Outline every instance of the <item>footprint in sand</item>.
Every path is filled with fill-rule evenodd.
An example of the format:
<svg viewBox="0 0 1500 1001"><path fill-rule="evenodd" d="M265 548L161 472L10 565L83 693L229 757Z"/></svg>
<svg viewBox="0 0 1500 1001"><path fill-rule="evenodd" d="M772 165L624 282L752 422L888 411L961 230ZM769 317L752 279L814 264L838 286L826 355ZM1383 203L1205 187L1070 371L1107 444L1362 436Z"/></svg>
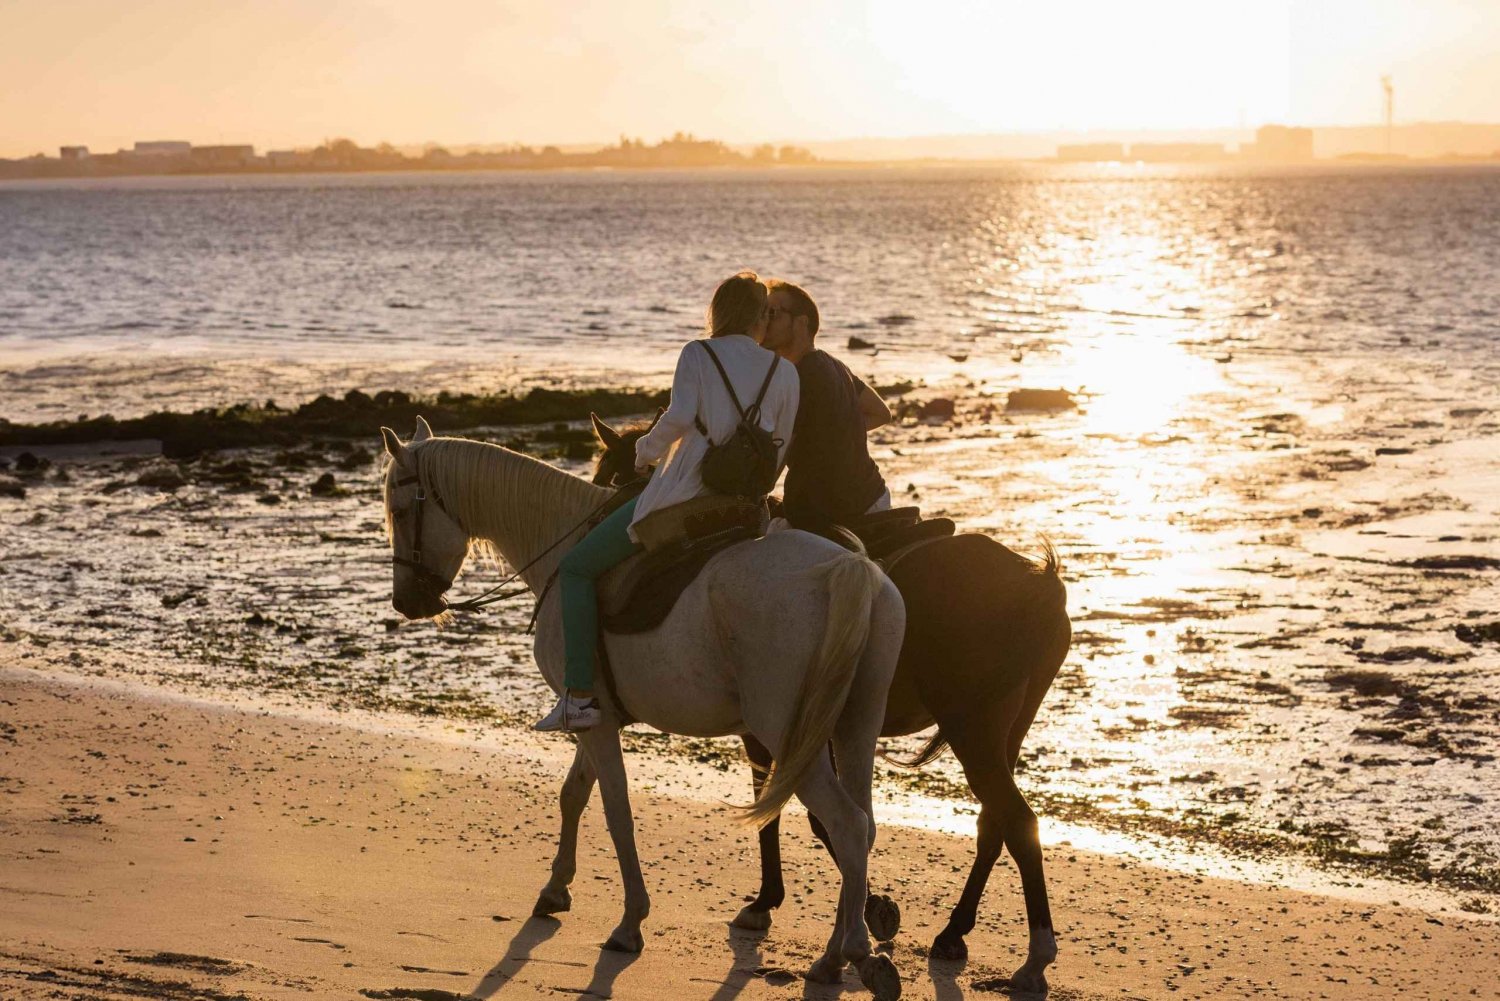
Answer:
<svg viewBox="0 0 1500 1001"><path fill-rule="evenodd" d="M295 941L303 942L313 944L321 944L337 950L343 950L347 948L346 946L326 939L313 937L294 937Z"/></svg>
<svg viewBox="0 0 1500 1001"><path fill-rule="evenodd" d="M443 970L411 965L399 965L400 969L407 972L427 974L435 974L459 977L465 977L470 975L466 971Z"/></svg>
<svg viewBox="0 0 1500 1001"><path fill-rule="evenodd" d="M193 970L199 972L217 974L231 974L240 972L245 969L244 965L230 960L213 957L173 952L156 952L148 954L125 954L125 958L131 962L140 964Z"/></svg>

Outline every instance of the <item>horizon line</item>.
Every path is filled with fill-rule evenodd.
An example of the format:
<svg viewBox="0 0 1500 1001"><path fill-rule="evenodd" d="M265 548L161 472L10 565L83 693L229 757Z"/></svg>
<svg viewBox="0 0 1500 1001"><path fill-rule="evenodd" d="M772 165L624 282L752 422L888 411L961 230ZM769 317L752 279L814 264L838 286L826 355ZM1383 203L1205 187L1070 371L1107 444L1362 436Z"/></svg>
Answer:
<svg viewBox="0 0 1500 1001"><path fill-rule="evenodd" d="M1302 125L1280 121L1255 124L1178 127L1152 127L1021 129L960 132L943 132L897 135L864 134L819 139L791 138L744 140L722 139L680 130L673 135L663 135L656 142L667 142L677 134L738 147L799 145L809 146L869 142L910 142L989 138L1105 135L1231 133L1252 135L1260 128L1278 126L1326 131L1388 128L1384 123ZM602 148L626 139L643 141L623 132L611 139L556 141L493 140L485 141L445 141L430 139L418 141L395 141L387 139L355 141L348 133L326 136L314 144L269 142L264 144L266 150L315 148L341 139L349 139L359 145L370 141L370 148L385 144L401 149L437 147L557 147L561 149ZM1395 129L1427 126L1500 127L1500 121L1475 121L1459 119L1395 121L1388 127ZM204 146L262 145L256 142L218 141L199 144L196 140L160 138L132 140L136 142L186 142ZM0 153L0 159L24 159L38 155L38 151L7 156ZM88 142L70 142L58 145L92 148Z"/></svg>

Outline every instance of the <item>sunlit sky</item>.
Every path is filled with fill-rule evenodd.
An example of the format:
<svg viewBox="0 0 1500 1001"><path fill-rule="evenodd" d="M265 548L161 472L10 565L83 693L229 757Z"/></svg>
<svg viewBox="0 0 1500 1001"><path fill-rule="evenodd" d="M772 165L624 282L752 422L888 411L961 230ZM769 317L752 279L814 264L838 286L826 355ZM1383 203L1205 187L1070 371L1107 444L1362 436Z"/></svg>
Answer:
<svg viewBox="0 0 1500 1001"><path fill-rule="evenodd" d="M281 149L345 135L363 143L585 143L629 135L655 139L680 129L733 142L1061 130L1219 128L1276 121L1311 125L1372 124L1381 118L1380 75L1390 72L1397 83L1397 120L1500 121L1500 0L1031 0L770 0L740 4L650 0L0 0L0 156L20 156L78 142L103 153L141 139L240 142Z"/></svg>

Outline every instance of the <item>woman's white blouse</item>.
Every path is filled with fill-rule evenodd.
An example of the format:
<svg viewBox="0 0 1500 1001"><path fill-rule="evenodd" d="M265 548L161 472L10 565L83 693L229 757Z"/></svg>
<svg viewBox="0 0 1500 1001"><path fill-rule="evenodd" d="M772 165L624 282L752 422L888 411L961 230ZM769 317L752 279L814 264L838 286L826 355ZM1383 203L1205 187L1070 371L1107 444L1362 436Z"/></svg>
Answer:
<svg viewBox="0 0 1500 1001"><path fill-rule="evenodd" d="M740 417L711 358L699 340L686 343L677 362L669 407L652 431L636 442L637 464L656 464L665 456L637 503L629 535L635 540L634 525L651 512L710 493L701 480L700 468L709 443L694 425L694 417L700 417L714 443L721 443L733 434ZM749 408L765 377L774 354L743 334L714 338L711 343L742 405ZM800 392L796 366L782 359L761 403L761 426L783 442L778 455L778 466L783 465L792 434Z"/></svg>

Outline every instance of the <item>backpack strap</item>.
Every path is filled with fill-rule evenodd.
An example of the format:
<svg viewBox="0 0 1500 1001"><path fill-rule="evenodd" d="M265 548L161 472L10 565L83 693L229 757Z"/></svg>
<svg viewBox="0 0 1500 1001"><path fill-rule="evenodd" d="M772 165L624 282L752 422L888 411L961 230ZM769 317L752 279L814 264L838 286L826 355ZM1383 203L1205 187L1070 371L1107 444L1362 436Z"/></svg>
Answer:
<svg viewBox="0 0 1500 1001"><path fill-rule="evenodd" d="M754 418L755 424L759 422L761 404L772 380L780 360L780 356L773 352L771 364L761 385L758 393L750 408L742 414L742 420Z"/></svg>
<svg viewBox="0 0 1500 1001"><path fill-rule="evenodd" d="M772 362L752 404L748 409L742 407L725 369L706 339L698 341L708 352L728 392L742 423L750 419L755 423L759 422L761 404L767 391L781 359L779 355L772 351ZM696 428L707 439L708 432L700 416L695 414L694 421Z"/></svg>
<svg viewBox="0 0 1500 1001"><path fill-rule="evenodd" d="M745 418L746 411L741 405L725 369L706 339L698 341L706 350L714 364L729 394L736 411L742 422ZM694 422L697 429L705 438L709 437L708 432L700 416L695 415Z"/></svg>

